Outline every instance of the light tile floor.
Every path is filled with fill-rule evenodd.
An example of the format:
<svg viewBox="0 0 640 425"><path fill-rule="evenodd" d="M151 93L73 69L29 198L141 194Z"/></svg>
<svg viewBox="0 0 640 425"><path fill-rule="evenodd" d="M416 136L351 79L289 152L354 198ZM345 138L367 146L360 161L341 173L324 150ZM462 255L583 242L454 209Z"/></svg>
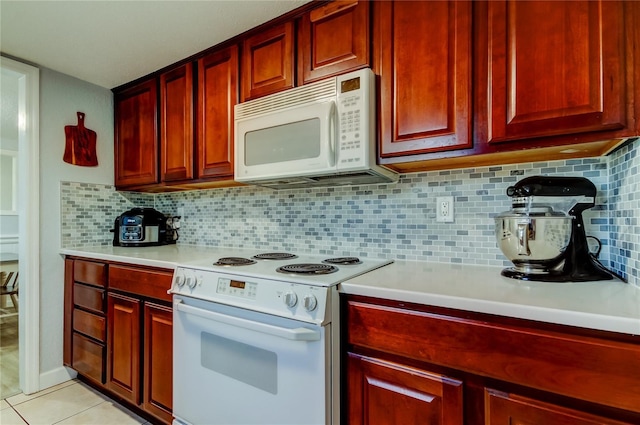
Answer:
<svg viewBox="0 0 640 425"><path fill-rule="evenodd" d="M0 401L0 425L22 425L83 424L109 425L148 424L146 420L128 410L106 396L96 391L78 380L72 380L31 395L19 394Z"/></svg>

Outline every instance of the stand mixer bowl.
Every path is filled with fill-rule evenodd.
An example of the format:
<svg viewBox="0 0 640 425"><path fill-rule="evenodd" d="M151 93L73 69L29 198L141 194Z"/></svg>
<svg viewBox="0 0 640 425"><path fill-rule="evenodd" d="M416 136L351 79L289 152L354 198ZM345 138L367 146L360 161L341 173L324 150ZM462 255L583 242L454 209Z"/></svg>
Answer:
<svg viewBox="0 0 640 425"><path fill-rule="evenodd" d="M534 214L522 214L509 211L499 215L495 218L496 226L496 236L499 247L503 253L514 265L516 270L526 273L545 273L559 266L564 259L567 247L571 239L573 217L563 213L549 212Z"/></svg>

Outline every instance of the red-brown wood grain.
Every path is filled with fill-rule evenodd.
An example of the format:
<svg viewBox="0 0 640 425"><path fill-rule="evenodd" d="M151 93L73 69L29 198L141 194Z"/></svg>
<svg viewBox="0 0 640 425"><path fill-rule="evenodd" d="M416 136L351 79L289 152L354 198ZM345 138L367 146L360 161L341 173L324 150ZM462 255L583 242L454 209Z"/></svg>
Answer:
<svg viewBox="0 0 640 425"><path fill-rule="evenodd" d="M171 301L171 295L166 292L171 288L172 279L172 272L168 270L154 269L146 269L132 266L114 265L109 265L109 290L117 290L129 293L148 297L169 302Z"/></svg>
<svg viewBox="0 0 640 425"><path fill-rule="evenodd" d="M349 377L348 386L349 411L348 416L350 425L387 425L406 424L463 425L463 399L462 382L402 365L349 353L348 362Z"/></svg>
<svg viewBox="0 0 640 425"><path fill-rule="evenodd" d="M166 182L190 179L194 177L193 155L194 149L194 97L193 74L193 64L189 62L172 70L160 75L160 135L161 181Z"/></svg>
<svg viewBox="0 0 640 425"><path fill-rule="evenodd" d="M86 312L80 309L75 309L73 316L73 329L103 343L106 343L106 317Z"/></svg>
<svg viewBox="0 0 640 425"><path fill-rule="evenodd" d="M144 373L143 406L146 411L161 419L164 423L171 423L172 417L173 377L171 372L173 368L173 355L172 351L173 343L173 317L172 308L150 303L144 303Z"/></svg>
<svg viewBox="0 0 640 425"><path fill-rule="evenodd" d="M115 184L117 188L122 188L139 185L158 183L158 139L157 116L158 102L156 77L150 79L116 94L114 99L115 105Z"/></svg>
<svg viewBox="0 0 640 425"><path fill-rule="evenodd" d="M106 358L104 345L96 342L77 333L73 333L72 339L73 343L72 361L71 366L82 375L101 385L105 383L105 364Z"/></svg>
<svg viewBox="0 0 640 425"><path fill-rule="evenodd" d="M239 57L237 45L232 45L224 49L215 51L198 60L198 117L197 126L198 178L209 178L232 177L234 170L234 106L239 102Z"/></svg>
<svg viewBox="0 0 640 425"><path fill-rule="evenodd" d="M299 84L305 84L326 77L362 68L370 65L370 4L368 0L338 0L312 10L301 17L298 33L298 76Z"/></svg>
<svg viewBox="0 0 640 425"><path fill-rule="evenodd" d="M104 314L106 310L106 302L105 297L106 291L102 289L78 283L73 283L73 305L98 314Z"/></svg>
<svg viewBox="0 0 640 425"><path fill-rule="evenodd" d="M489 143L535 137L624 128L627 124L625 102L626 92L624 58L625 48L623 3L616 1L594 1L579 2L538 1L532 2L508 1L489 1L488 6L489 103L488 138Z"/></svg>
<svg viewBox="0 0 640 425"><path fill-rule="evenodd" d="M494 322L486 322L396 307L371 304L352 300L348 303L347 314L348 344L368 348L486 377L634 412L640 413L640 344L636 344L557 332L538 330L532 327L522 327Z"/></svg>
<svg viewBox="0 0 640 425"><path fill-rule="evenodd" d="M132 298L110 293L108 297L108 348L107 359L109 367L107 383L109 389L137 406L140 402L141 392L140 348L142 336L140 326L140 301Z"/></svg>
<svg viewBox="0 0 640 425"><path fill-rule="evenodd" d="M249 37L243 41L242 66L242 100L244 101L294 87L295 83L294 62L294 42L293 21L288 21Z"/></svg>
<svg viewBox="0 0 640 425"><path fill-rule="evenodd" d="M374 70L380 77L379 110L379 153L382 158L467 148L472 145L471 130L471 3L466 1L433 1L429 2L374 2L374 43L376 55Z"/></svg>
<svg viewBox="0 0 640 425"><path fill-rule="evenodd" d="M86 284L104 287L106 286L106 264L91 261L81 260L76 260L71 263L65 264L69 266L73 265L72 277L74 281L81 282Z"/></svg>

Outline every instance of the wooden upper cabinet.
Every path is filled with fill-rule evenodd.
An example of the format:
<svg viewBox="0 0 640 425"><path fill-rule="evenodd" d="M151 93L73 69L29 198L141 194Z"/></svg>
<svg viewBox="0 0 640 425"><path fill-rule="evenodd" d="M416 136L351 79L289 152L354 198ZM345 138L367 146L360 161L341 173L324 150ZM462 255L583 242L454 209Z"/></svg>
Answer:
<svg viewBox="0 0 640 425"><path fill-rule="evenodd" d="M489 143L538 137L620 129L627 125L625 98L627 89L625 82L625 22L622 3L617 1L489 1L487 17L487 79L479 78L479 85L489 84L484 90L488 100L480 99L480 104L486 102L487 125L486 138Z"/></svg>
<svg viewBox="0 0 640 425"><path fill-rule="evenodd" d="M235 44L222 50L210 54L198 60L198 73L199 77L198 94L198 120L197 124L198 178L233 176L234 112L234 107L238 102L238 73L238 48Z"/></svg>
<svg viewBox="0 0 640 425"><path fill-rule="evenodd" d="M399 364L349 353L347 368L348 423L352 425L381 424L412 424L463 425L463 399L462 382L414 368Z"/></svg>
<svg viewBox="0 0 640 425"><path fill-rule="evenodd" d="M472 145L471 128L471 3L467 1L386 1L374 3L374 41L376 61L374 71L380 76L379 115L380 146L379 153L382 158L467 148Z"/></svg>
<svg viewBox="0 0 640 425"><path fill-rule="evenodd" d="M140 185L158 183L158 164L157 109L158 105L157 90L157 80L154 78L115 94L115 184L117 188Z"/></svg>
<svg viewBox="0 0 640 425"><path fill-rule="evenodd" d="M298 33L298 78L302 85L322 78L365 67L370 65L370 27L369 23L370 5L368 0L336 0L307 13L302 16Z"/></svg>
<svg viewBox="0 0 640 425"><path fill-rule="evenodd" d="M193 178L194 115L193 74L193 63L188 63L160 75L160 120L161 136L160 140L161 152L161 181L168 182Z"/></svg>
<svg viewBox="0 0 640 425"><path fill-rule="evenodd" d="M285 89L294 87L294 39L293 22L289 21L263 31L244 40L242 62L242 97L243 101L274 93Z"/></svg>

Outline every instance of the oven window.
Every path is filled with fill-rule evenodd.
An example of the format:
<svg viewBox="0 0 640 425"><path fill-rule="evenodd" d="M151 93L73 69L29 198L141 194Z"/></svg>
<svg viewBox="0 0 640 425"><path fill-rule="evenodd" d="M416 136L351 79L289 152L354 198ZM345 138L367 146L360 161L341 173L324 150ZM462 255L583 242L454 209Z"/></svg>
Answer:
<svg viewBox="0 0 640 425"><path fill-rule="evenodd" d="M253 131L245 133L245 162L247 166L275 163L296 160L315 158L320 155L320 122L319 118L314 118Z"/></svg>
<svg viewBox="0 0 640 425"><path fill-rule="evenodd" d="M233 379L247 384L275 395L278 389L277 384L277 353L205 332L201 332L201 365L204 367Z"/></svg>

